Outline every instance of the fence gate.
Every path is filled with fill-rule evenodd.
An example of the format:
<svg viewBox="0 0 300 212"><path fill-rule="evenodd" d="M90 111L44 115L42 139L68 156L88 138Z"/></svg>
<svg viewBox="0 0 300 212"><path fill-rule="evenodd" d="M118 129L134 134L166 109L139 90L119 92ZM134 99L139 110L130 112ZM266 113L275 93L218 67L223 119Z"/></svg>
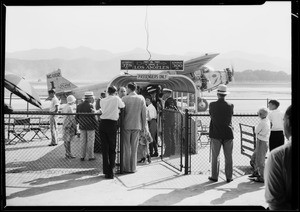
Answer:
<svg viewBox="0 0 300 212"><path fill-rule="evenodd" d="M183 160L184 150L183 152L184 146L184 135L183 137L184 130L184 126L183 124L184 120L183 115L181 112L173 110L168 109L164 109L162 113L162 121L161 119L162 126L161 149L162 161L163 161L174 168L180 171L182 171L184 161Z"/></svg>

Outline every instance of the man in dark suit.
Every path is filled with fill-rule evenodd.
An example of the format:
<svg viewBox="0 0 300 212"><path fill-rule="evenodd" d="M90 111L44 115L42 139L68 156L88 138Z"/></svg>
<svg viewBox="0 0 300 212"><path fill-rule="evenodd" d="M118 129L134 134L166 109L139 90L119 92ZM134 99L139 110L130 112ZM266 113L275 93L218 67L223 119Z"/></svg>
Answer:
<svg viewBox="0 0 300 212"><path fill-rule="evenodd" d="M209 129L209 136L211 140L212 160L211 176L208 179L215 182L218 181L219 171L219 154L222 145L223 147L224 154L225 160L225 172L226 178L228 183L232 181L233 164L232 163L233 138L233 132L232 121L233 111L234 105L225 101L226 95L230 93L227 90L227 85L220 84L217 91L218 100L210 103L209 107L209 111L211 119Z"/></svg>
<svg viewBox="0 0 300 212"><path fill-rule="evenodd" d="M93 92L85 92L85 98L84 102L83 102L77 106L76 113L87 113L86 115L78 115L78 114L75 116L77 123L79 123L80 134L81 146L81 161L84 161L87 154L88 161L89 160L95 160L94 153L94 151L95 131L97 127L95 115L92 114L96 112L95 111L95 110L92 103L94 102L94 97Z"/></svg>

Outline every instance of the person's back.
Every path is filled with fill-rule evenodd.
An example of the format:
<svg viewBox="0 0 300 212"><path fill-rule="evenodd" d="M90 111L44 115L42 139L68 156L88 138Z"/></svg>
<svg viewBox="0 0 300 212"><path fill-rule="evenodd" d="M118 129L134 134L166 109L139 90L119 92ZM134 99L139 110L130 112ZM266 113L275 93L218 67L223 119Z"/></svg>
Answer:
<svg viewBox="0 0 300 212"><path fill-rule="evenodd" d="M107 97L102 99L101 102L102 115L100 116L102 120L103 119L109 119L117 121L119 117L119 109L124 107L124 105L122 101L119 97L120 96L114 96L110 95Z"/></svg>
<svg viewBox="0 0 300 212"><path fill-rule="evenodd" d="M146 121L142 119L141 111L145 112L143 113L147 112L142 110L144 110L146 109L145 102L144 98L140 95L134 94L136 93L132 93L128 95L123 97L122 99L126 106L125 109L124 125L124 129L135 130L135 129L140 130L142 129L142 121Z"/></svg>
<svg viewBox="0 0 300 212"><path fill-rule="evenodd" d="M211 102L209 106L209 111L211 119L210 126L209 136L212 138L223 139L233 139L232 122L233 108L234 108L233 104L229 103L223 99L221 98L215 102Z"/></svg>
<svg viewBox="0 0 300 212"><path fill-rule="evenodd" d="M265 170L265 181L266 190L265 194L266 202L268 203L271 210L276 210L291 209L292 191L292 182L291 178L292 174L292 146L290 141L286 144L278 147L273 150L268 157L268 158ZM270 169L274 169L271 173Z"/></svg>
<svg viewBox="0 0 300 212"><path fill-rule="evenodd" d="M270 210L289 210L294 209L291 207L295 207L294 201L298 200L293 194L292 196L293 190L298 188L293 186L298 183L292 182L292 175L293 169L297 169L297 167L292 167L294 161L292 159L292 125L291 106L289 106L285 113L284 118L284 131L285 137L289 140L287 143L276 148L271 151L268 157L264 174L265 176L265 198Z"/></svg>
<svg viewBox="0 0 300 212"><path fill-rule="evenodd" d="M83 130L95 130L96 128L96 119L94 115L91 115L87 114L85 115L76 115L76 118L79 124L79 128ZM76 113L92 113L93 109L93 105L88 102L89 101L85 101L80 104L79 104L77 108Z"/></svg>

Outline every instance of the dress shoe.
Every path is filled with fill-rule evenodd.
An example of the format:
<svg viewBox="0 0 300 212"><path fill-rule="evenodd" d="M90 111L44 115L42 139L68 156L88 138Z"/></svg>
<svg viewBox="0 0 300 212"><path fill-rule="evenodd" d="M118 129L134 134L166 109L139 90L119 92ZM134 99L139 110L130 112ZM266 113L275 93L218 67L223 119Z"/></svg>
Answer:
<svg viewBox="0 0 300 212"><path fill-rule="evenodd" d="M228 179L226 180L228 184L229 183L234 180L232 179Z"/></svg>
<svg viewBox="0 0 300 212"><path fill-rule="evenodd" d="M215 182L219 181L217 180L219 179L215 179L211 177L208 177L209 180Z"/></svg>
<svg viewBox="0 0 300 212"><path fill-rule="evenodd" d="M97 159L95 158L90 158L87 160L91 161Z"/></svg>
<svg viewBox="0 0 300 212"><path fill-rule="evenodd" d="M65 155L65 157L69 159L72 159L77 158L75 156L71 155Z"/></svg>
<svg viewBox="0 0 300 212"><path fill-rule="evenodd" d="M83 161L86 159L82 158L79 160Z"/></svg>
<svg viewBox="0 0 300 212"><path fill-rule="evenodd" d="M144 163L146 159L144 156L140 161L137 162L139 163Z"/></svg>
<svg viewBox="0 0 300 212"><path fill-rule="evenodd" d="M252 178L260 177L259 176L259 174L255 172L247 177Z"/></svg>
<svg viewBox="0 0 300 212"><path fill-rule="evenodd" d="M158 157L158 153L154 153L153 156L150 157Z"/></svg>
<svg viewBox="0 0 300 212"><path fill-rule="evenodd" d="M255 182L264 183L264 181L261 177L257 177L255 178L251 178L249 179Z"/></svg>
<svg viewBox="0 0 300 212"><path fill-rule="evenodd" d="M56 146L58 144L50 144L47 146Z"/></svg>

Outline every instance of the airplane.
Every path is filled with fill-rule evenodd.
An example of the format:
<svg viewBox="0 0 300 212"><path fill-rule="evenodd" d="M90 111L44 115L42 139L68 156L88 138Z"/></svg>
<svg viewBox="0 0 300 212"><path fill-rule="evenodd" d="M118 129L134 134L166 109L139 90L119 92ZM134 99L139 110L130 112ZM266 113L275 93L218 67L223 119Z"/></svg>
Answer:
<svg viewBox="0 0 300 212"><path fill-rule="evenodd" d="M84 96L84 93L88 91L93 91L95 98L100 97L101 93L105 92L106 88L107 88L108 82L96 83L98 84L84 86L80 87L77 86L62 76L61 72L61 69L56 70L46 75L47 81L47 88L48 90L55 89L56 93L56 96L60 99L61 103L61 104L65 104L67 96L72 94L76 99L77 100L82 100Z"/></svg>
<svg viewBox="0 0 300 212"><path fill-rule="evenodd" d="M205 65L219 54L216 54L206 54L202 56L184 62L184 67L183 71L162 71L161 74L179 74L187 76L194 82L200 94L200 97L198 97L198 111L203 111L207 110L208 104L207 100L203 96L203 92L209 92L216 89L220 84L227 84L233 80L234 71L233 67L231 68L226 68L221 71L215 71L211 68ZM78 87L74 84L62 76L60 68L57 70L47 74L47 86L48 90L52 89L56 89L56 95L60 100L62 104L66 102L66 97L71 94L78 100L82 99L86 91L93 91L96 98L100 97L100 94L106 90L109 82L105 82L86 86L82 87Z"/></svg>

